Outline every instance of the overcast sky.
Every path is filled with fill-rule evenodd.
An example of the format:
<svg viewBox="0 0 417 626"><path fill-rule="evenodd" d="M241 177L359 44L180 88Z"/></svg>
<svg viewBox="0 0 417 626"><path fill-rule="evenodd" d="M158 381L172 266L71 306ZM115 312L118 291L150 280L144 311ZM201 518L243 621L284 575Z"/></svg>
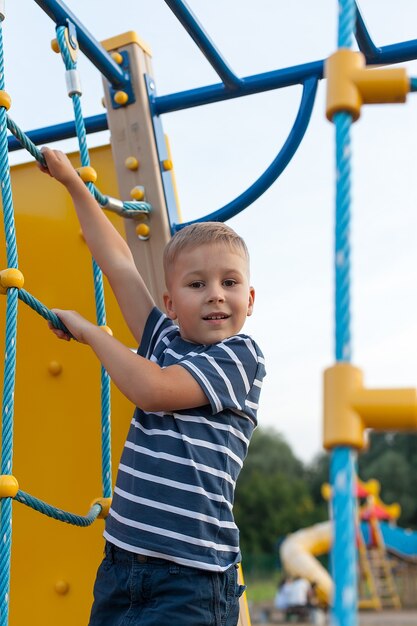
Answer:
<svg viewBox="0 0 417 626"><path fill-rule="evenodd" d="M257 292L255 311L245 327L265 352L268 372L259 413L260 425L277 427L301 459L308 461L321 450L322 370L333 363L333 306L334 129L324 116L325 82L321 83L308 131L292 162L269 191L230 223L247 241L252 257L252 280ZM353 363L364 370L367 386L416 386L417 378L417 95L410 95L407 104L365 107L353 130L352 313ZM302 87L294 87L166 115L161 120L170 139L183 217L187 220L209 213L236 197L262 174L279 151L295 120ZM235 72L242 77L322 59L335 51L337 36L337 2L331 0L189 0L190 6ZM4 24L6 87L13 100L11 116L25 131L73 119L72 104L67 96L62 62L49 49L55 26L33 0L6 1L6 19ZM161 95L220 82L216 75L163 0L68 0L67 4L99 41L132 29L151 46L157 93ZM417 2L413 0L361 0L362 13L377 46L417 38ZM83 115L101 114L101 78L90 62L81 56L78 64L83 87ZM88 138L91 146L108 141L107 132ZM417 63L407 63L411 76L417 76ZM67 151L76 147L72 141L60 144ZM12 156L13 162L28 158L22 153Z"/></svg>

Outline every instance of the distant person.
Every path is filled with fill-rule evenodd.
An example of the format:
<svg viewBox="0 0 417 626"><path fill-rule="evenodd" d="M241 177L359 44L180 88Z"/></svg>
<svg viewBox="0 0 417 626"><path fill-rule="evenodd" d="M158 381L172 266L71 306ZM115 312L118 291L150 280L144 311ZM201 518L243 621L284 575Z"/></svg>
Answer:
<svg viewBox="0 0 417 626"><path fill-rule="evenodd" d="M288 604L291 609L296 608L306 608L309 602L309 595L311 587L309 581L304 578L297 576L293 580L289 589L288 598Z"/></svg>
<svg viewBox="0 0 417 626"><path fill-rule="evenodd" d="M275 608L284 612L288 609L289 605L289 597L292 581L290 577L284 577L280 582L278 586L277 592L275 597L274 604Z"/></svg>

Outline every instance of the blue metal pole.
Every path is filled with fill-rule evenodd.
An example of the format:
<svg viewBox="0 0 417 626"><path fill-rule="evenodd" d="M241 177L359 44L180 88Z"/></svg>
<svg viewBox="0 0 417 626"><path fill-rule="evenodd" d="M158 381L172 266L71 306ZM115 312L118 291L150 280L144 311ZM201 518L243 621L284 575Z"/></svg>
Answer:
<svg viewBox="0 0 417 626"><path fill-rule="evenodd" d="M239 88L232 91L227 89L224 84L217 84L167 95L155 97L152 103L154 113L159 115L166 113L226 100L299 84L303 84L310 78L323 79L324 64L323 60L250 76L241 79Z"/></svg>
<svg viewBox="0 0 417 626"><path fill-rule="evenodd" d="M217 73L226 87L233 90L239 87L241 81L234 73L228 65L191 10L183 0L165 0L166 3L178 19Z"/></svg>
<svg viewBox="0 0 417 626"><path fill-rule="evenodd" d="M332 488L333 522L332 571L335 590L333 601L333 623L339 626L357 626L357 593L355 511L355 452L347 447L339 446L332 450L330 476ZM336 159L337 163L336 182L335 253L335 357L337 362L351 362L350 312L350 251L351 155L350 134L352 122L351 114L340 112L334 116L336 131ZM354 0L339 0L339 25L338 48L350 48L352 44L356 13L356 6Z"/></svg>
<svg viewBox="0 0 417 626"><path fill-rule="evenodd" d="M104 76L109 80L113 87L121 89L130 84L130 77L122 71L121 67L114 61L108 53L79 20L61 0L34 0L57 25L67 25L67 19L75 25L80 48L83 52Z"/></svg>
<svg viewBox="0 0 417 626"><path fill-rule="evenodd" d="M74 121L59 124L25 132L31 141L36 145L44 144L74 137L76 136L76 126ZM104 131L108 129L108 124L106 114L101 114L84 118L85 127L88 134ZM8 150L10 152L22 149L21 143L14 136L8 136Z"/></svg>
<svg viewBox="0 0 417 626"><path fill-rule="evenodd" d="M355 38L358 44L359 49L366 57L368 62L377 57L381 52L380 48L376 47L369 33L359 8L356 3L356 27Z"/></svg>

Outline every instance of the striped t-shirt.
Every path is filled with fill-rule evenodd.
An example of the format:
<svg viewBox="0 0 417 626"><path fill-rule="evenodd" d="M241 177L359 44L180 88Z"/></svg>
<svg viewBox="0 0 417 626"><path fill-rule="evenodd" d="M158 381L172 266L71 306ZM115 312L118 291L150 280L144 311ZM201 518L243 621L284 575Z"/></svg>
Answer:
<svg viewBox="0 0 417 626"><path fill-rule="evenodd" d="M147 321L138 353L163 367L178 364L185 368L201 386L210 403L194 409L156 413L136 409L121 458L113 499L104 535L108 541L131 552L167 559L182 565L213 571L223 571L240 560L239 535L232 513L235 484L247 452L249 441L257 422L256 417L261 386L265 372L263 355L254 341L246 335L240 334L211 345L200 345L183 340L176 325L155 307Z"/></svg>

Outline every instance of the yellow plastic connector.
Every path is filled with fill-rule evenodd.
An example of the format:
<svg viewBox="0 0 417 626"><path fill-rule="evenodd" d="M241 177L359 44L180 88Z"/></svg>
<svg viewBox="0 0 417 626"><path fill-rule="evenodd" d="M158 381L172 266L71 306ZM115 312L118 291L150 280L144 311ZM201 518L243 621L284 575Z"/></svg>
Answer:
<svg viewBox="0 0 417 626"><path fill-rule="evenodd" d="M119 65L121 65L123 62L123 55L116 51L112 51L114 52L111 52L111 58Z"/></svg>
<svg viewBox="0 0 417 626"><path fill-rule="evenodd" d="M126 168L132 171L134 171L138 170L139 166L139 162L135 157L131 156L125 159L125 164Z"/></svg>
<svg viewBox="0 0 417 626"><path fill-rule="evenodd" d="M135 200L140 201L144 200L145 195L145 191L143 186L134 186L130 192L130 197Z"/></svg>
<svg viewBox="0 0 417 626"><path fill-rule="evenodd" d="M7 110L9 110L11 106L11 98L9 94L5 91L4 90L0 90L0 107L4 107Z"/></svg>
<svg viewBox="0 0 417 626"><path fill-rule="evenodd" d="M60 49L58 41L55 37L53 40L52 38L50 45L51 45L51 49L56 53L60 53Z"/></svg>
<svg viewBox="0 0 417 626"><path fill-rule="evenodd" d="M97 498L92 502L91 506L95 506L93 505L98 504L100 505L102 509L98 516L98 518L103 519L105 519L108 515L112 500L111 498L107 498L99 497L101 498Z"/></svg>
<svg viewBox="0 0 417 626"><path fill-rule="evenodd" d="M117 104L121 105L125 105L127 103L129 98L127 93L123 91L117 91L114 95L114 100Z"/></svg>
<svg viewBox="0 0 417 626"><path fill-rule="evenodd" d="M24 277L21 271L16 268L8 268L0 271L0 294L5 294L9 288L15 288L19 289L23 288L24 282Z"/></svg>
<svg viewBox="0 0 417 626"><path fill-rule="evenodd" d="M362 53L342 48L328 58L325 65L325 76L327 80L327 93L326 112L327 118L331 121L337 112L348 112L355 122L359 117L362 104L383 103L398 103L405 102L407 94L410 90L410 82L404 68L374 69L367 68L365 58Z"/></svg>
<svg viewBox="0 0 417 626"><path fill-rule="evenodd" d="M144 223L141 223L137 225L135 229L137 234L140 239L145 240L149 239L150 235L150 228L148 224Z"/></svg>
<svg viewBox="0 0 417 626"><path fill-rule="evenodd" d="M101 325L100 328L103 331L111 336L113 336L113 332L109 326L105 325Z"/></svg>
<svg viewBox="0 0 417 626"><path fill-rule="evenodd" d="M171 160L170 159L166 159L162 161L162 167L164 171L169 171L173 169L173 164Z"/></svg>
<svg viewBox="0 0 417 626"><path fill-rule="evenodd" d="M83 181L83 182L88 183L88 182L95 183L97 179L97 173L95 169L90 166L85 166L81 167L76 169L76 170Z"/></svg>
<svg viewBox="0 0 417 626"><path fill-rule="evenodd" d="M392 389L366 389L363 385L363 375L361 370L347 363L339 363L324 371L324 429L323 444L326 449L331 449L337 446L349 446L359 449L365 448L366 443L364 434L367 427L379 430L404 430L413 431L417 430L417 392L415 388Z"/></svg>
<svg viewBox="0 0 417 626"><path fill-rule="evenodd" d="M13 498L15 497L19 489L19 485L17 479L12 475L0 475L0 498L4 498L8 497Z"/></svg>

